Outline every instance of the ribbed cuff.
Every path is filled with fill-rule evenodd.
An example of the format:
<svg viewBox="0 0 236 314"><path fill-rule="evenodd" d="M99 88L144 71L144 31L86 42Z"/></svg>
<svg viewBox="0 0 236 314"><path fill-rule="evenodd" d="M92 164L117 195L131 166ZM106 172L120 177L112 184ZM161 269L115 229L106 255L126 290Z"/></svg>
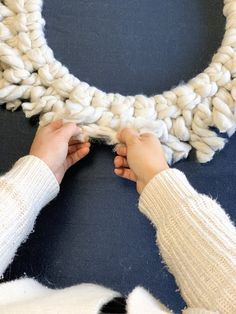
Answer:
<svg viewBox="0 0 236 314"><path fill-rule="evenodd" d="M16 191L20 193L28 206L31 207L33 206L38 211L54 198L58 194L59 190L59 184L54 175L47 165L40 159L34 156L29 155L19 159L12 168L3 178L5 180L16 189Z"/></svg>
<svg viewBox="0 0 236 314"><path fill-rule="evenodd" d="M178 205L182 204L184 199L192 196L197 194L196 190L191 186L186 177L182 172L176 169L168 169L155 176L147 185L144 189L140 197L139 204L140 211L142 212L156 225L158 224L158 220L163 219L178 207Z"/></svg>

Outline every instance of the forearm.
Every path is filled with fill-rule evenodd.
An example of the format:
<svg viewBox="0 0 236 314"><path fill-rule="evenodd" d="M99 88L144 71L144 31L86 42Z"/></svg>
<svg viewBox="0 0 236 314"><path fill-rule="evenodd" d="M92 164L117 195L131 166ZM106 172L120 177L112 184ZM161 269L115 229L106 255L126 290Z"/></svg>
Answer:
<svg viewBox="0 0 236 314"><path fill-rule="evenodd" d="M2 275L7 267L14 257L16 251L20 245L27 237L32 230L37 216L41 208L54 198L58 192L59 188L58 183L48 167L38 158L31 156L26 156L17 161L13 168L6 174L0 178L0 276Z"/></svg>
<svg viewBox="0 0 236 314"><path fill-rule="evenodd" d="M215 201L204 195L198 194L191 186L184 175L177 170L171 169L159 174L147 185L142 194L140 200L140 209L154 224L157 228L158 232L157 240L162 255L170 271L175 277L177 283L186 302L189 307L193 307L204 308L210 310L217 310L224 313L231 313L236 312L236 303L235 299L236 283L236 231L233 225L224 211Z"/></svg>

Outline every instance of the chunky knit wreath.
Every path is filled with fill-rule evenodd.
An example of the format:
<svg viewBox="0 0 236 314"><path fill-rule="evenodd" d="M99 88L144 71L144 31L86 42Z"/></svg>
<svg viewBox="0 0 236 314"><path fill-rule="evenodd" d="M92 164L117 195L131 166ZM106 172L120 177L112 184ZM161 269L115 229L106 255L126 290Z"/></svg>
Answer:
<svg viewBox="0 0 236 314"><path fill-rule="evenodd" d="M224 13L227 20L226 25L226 30L222 45L214 56L211 64L207 69L186 84L177 87L160 95L149 97L143 95L131 96L123 96L119 94L106 93L81 81L69 73L68 69L55 59L52 51L47 45L43 30L45 22L41 15L42 7L42 0L0 0L0 104L6 103L6 108L13 111L21 106L27 118L40 113L40 126L60 118L75 122L82 126L85 134L93 138L103 138L109 144L117 143L116 132L126 126L132 127L140 132L153 132L160 139L169 162L175 162L186 157L193 146L196 150L197 158L201 163L211 160L216 151L222 149L225 144L225 140L217 135L212 127L231 136L235 131L236 125L236 0L225 0Z"/></svg>

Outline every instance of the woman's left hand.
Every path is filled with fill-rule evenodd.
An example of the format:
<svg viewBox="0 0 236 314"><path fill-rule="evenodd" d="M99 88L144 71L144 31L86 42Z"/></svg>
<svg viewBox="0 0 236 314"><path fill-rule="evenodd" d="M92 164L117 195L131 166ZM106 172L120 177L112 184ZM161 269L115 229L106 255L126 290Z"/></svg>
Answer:
<svg viewBox="0 0 236 314"><path fill-rule="evenodd" d="M64 125L62 120L57 120L44 127L38 129L30 150L30 155L33 155L39 158L46 163L51 170L54 174L59 184L60 184L66 172L70 167L83 158L89 153L90 149L90 143L88 142L82 143L75 139L78 135L82 133L80 128L74 123L65 123Z"/></svg>

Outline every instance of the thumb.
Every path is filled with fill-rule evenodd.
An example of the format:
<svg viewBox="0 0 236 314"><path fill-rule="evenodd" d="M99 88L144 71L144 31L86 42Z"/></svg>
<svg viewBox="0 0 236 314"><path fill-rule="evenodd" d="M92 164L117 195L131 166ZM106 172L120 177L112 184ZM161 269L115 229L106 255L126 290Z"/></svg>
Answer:
<svg viewBox="0 0 236 314"><path fill-rule="evenodd" d="M124 128L118 133L117 137L120 142L125 144L128 145L136 143L139 139L139 133L134 130L130 128Z"/></svg>
<svg viewBox="0 0 236 314"><path fill-rule="evenodd" d="M68 122L70 123L67 123L63 124L63 125L60 129L61 134L63 135L65 139L69 142L69 141L73 136L77 136L82 132L81 128L80 128L75 124L77 123Z"/></svg>

